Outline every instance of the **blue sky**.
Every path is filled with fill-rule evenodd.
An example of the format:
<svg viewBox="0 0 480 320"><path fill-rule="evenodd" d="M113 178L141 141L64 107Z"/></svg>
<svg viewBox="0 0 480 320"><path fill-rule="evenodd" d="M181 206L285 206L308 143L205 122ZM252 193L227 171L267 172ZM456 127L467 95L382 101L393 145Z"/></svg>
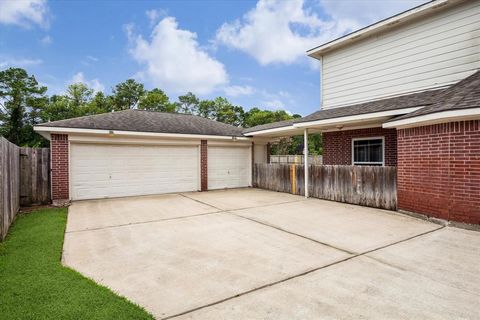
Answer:
<svg viewBox="0 0 480 320"><path fill-rule="evenodd" d="M49 94L62 93L70 82L83 82L95 89L109 93L114 85L128 78L134 78L144 83L147 89L162 88L174 101L178 95L191 91L203 98L222 96L247 109L255 106L268 109L284 109L290 112L305 115L320 109L319 71L315 61L304 54L307 49L419 4L422 0L372 1L351 0L337 1L312 0L254 1L57 1L33 0L0 0L0 70L12 66L23 67L36 76L38 81L49 87Z"/></svg>

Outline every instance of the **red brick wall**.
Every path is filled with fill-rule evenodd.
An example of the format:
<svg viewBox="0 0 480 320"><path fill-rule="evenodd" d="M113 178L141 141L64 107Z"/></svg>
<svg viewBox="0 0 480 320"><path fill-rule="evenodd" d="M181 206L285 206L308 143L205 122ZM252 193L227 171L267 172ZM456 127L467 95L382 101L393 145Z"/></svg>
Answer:
<svg viewBox="0 0 480 320"><path fill-rule="evenodd" d="M480 120L448 123L398 130L398 208L403 210L416 212L448 220L476 224L480 224Z"/></svg>
<svg viewBox="0 0 480 320"><path fill-rule="evenodd" d="M397 162L397 134L396 129L384 129L379 127L377 128L372 128L353 130L336 131L323 133L323 163L329 165L352 165L352 139L355 138L376 137L383 136L385 139L385 165L390 166L395 166Z"/></svg>
<svg viewBox="0 0 480 320"><path fill-rule="evenodd" d="M51 134L51 141L50 145L51 149L51 172L52 194L52 200L65 200L69 199L69 156L68 139L68 135L58 134Z"/></svg>
<svg viewBox="0 0 480 320"><path fill-rule="evenodd" d="M200 151L201 157L201 191L207 191L208 189L208 151L207 140L201 140L201 147Z"/></svg>

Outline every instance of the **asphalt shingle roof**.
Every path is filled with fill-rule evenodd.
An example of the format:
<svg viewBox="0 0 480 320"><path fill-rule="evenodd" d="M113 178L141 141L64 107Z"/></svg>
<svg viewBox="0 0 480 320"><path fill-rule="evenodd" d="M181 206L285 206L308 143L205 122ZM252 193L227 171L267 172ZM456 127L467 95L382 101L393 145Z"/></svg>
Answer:
<svg viewBox="0 0 480 320"><path fill-rule="evenodd" d="M265 130L278 128L285 127L292 125L294 123L294 119L290 120L288 120L275 122L261 125L256 126L244 129L243 132L245 134L251 132Z"/></svg>
<svg viewBox="0 0 480 320"><path fill-rule="evenodd" d="M237 127L212 120L197 116L185 114L167 113L137 110L126 110L122 111L102 114L62 120L40 124L37 126L69 128L111 130L142 132L185 134L211 135L226 136L242 136L242 128Z"/></svg>
<svg viewBox="0 0 480 320"><path fill-rule="evenodd" d="M328 119L356 115L395 110L400 109L430 105L435 101L435 97L443 90L432 90L390 98L353 105L343 107L321 110L302 118L299 119L295 122L305 122Z"/></svg>
<svg viewBox="0 0 480 320"><path fill-rule="evenodd" d="M436 96L445 89L439 89L435 90L427 91L411 94L385 99L358 104L343 107L320 110L307 116L302 118L278 122L252 127L244 130L243 133L245 133L270 129L286 127L290 126L295 123L307 122L312 121L330 119L341 117L380 112L413 107L426 106L434 103Z"/></svg>
<svg viewBox="0 0 480 320"><path fill-rule="evenodd" d="M480 71L477 72L446 89L437 95L435 103L418 110L414 112L391 119L390 121L394 121L411 118L428 114L436 113L444 111L457 110L461 109L476 108L480 108Z"/></svg>

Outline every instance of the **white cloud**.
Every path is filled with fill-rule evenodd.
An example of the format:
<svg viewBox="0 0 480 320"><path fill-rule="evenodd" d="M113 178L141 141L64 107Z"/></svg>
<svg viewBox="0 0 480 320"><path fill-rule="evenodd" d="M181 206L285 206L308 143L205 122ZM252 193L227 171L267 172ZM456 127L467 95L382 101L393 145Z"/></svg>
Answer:
<svg viewBox="0 0 480 320"><path fill-rule="evenodd" d="M254 9L245 14L241 20L223 24L217 32L216 41L231 47L241 50L251 55L262 65L278 62L289 63L295 62L299 57L304 56L305 51L319 42L324 36L320 36L318 31L324 24L316 15L303 8L303 0L281 1L260 0Z"/></svg>
<svg viewBox="0 0 480 320"><path fill-rule="evenodd" d="M305 52L309 49L383 18L409 8L421 2L413 0L401 1L337 1L321 1L315 10L322 11L328 18L321 18L313 11L313 7L307 7L303 0L278 1L272 0L259 0L255 7L244 15L241 19L223 24L217 31L216 42L242 51L254 57L260 64L265 65L275 63L281 63L288 64L296 62L305 57Z"/></svg>
<svg viewBox="0 0 480 320"><path fill-rule="evenodd" d="M277 99L272 99L274 100L267 100L262 102L262 107L273 110L281 110L285 109L285 105L282 101Z"/></svg>
<svg viewBox="0 0 480 320"><path fill-rule="evenodd" d="M91 61L96 62L100 61L99 60L98 58L90 55L87 55L86 58Z"/></svg>
<svg viewBox="0 0 480 320"><path fill-rule="evenodd" d="M90 88L94 90L94 92L103 92L105 89L104 85L97 79L95 78L96 79L87 80L84 75L83 72L77 72L72 78L69 82L71 84L78 83L82 83L86 85Z"/></svg>
<svg viewBox="0 0 480 320"><path fill-rule="evenodd" d="M162 9L150 9L152 10L147 10L145 13L149 20L151 26L155 25L158 21L159 18L167 15L167 11Z"/></svg>
<svg viewBox="0 0 480 320"><path fill-rule="evenodd" d="M139 63L144 65L144 69L137 74L139 78L172 93L181 93L189 91L199 94L207 94L228 83L228 76L223 64L216 60L200 47L197 41L197 35L191 31L179 29L177 21L172 17L165 17L155 26L149 39L145 39L142 35L135 34L133 25L127 25L125 28L131 47L129 51L132 57Z"/></svg>
<svg viewBox="0 0 480 320"><path fill-rule="evenodd" d="M95 63L99 61L100 60L96 57L89 55L88 54L85 58L85 60L82 60L81 63L82 64L87 67L90 66Z"/></svg>
<svg viewBox="0 0 480 320"><path fill-rule="evenodd" d="M50 45L53 41L53 39L48 35L44 37L40 40L40 41L42 45L46 46Z"/></svg>
<svg viewBox="0 0 480 320"><path fill-rule="evenodd" d="M48 9L46 0L4 0L0 2L0 23L18 25L24 27L30 27L33 23L44 27L48 27Z"/></svg>
<svg viewBox="0 0 480 320"><path fill-rule="evenodd" d="M13 59L7 58L0 61L0 68L13 67L26 67L38 65L43 63L44 62L40 59Z"/></svg>
<svg viewBox="0 0 480 320"><path fill-rule="evenodd" d="M247 96L252 95L255 91L253 87L249 86L231 85L232 86L227 86L223 88L224 91L226 95L232 97Z"/></svg>

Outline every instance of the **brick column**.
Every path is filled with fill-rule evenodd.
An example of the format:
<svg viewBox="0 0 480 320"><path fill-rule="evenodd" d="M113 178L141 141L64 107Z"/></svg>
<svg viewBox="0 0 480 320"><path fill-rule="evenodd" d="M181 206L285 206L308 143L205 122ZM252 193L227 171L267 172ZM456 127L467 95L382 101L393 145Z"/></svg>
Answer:
<svg viewBox="0 0 480 320"><path fill-rule="evenodd" d="M51 185L52 199L54 204L63 204L69 200L69 156L68 135L60 134L52 134L51 137L50 147L51 151Z"/></svg>
<svg viewBox="0 0 480 320"><path fill-rule="evenodd" d="M441 219L472 224L480 224L480 120L472 120L430 125L398 130L398 160L397 187L398 209L410 212L414 212Z"/></svg>
<svg viewBox="0 0 480 320"><path fill-rule="evenodd" d="M208 191L208 151L207 140L201 140L200 150L201 160L200 158L201 164L201 191Z"/></svg>

